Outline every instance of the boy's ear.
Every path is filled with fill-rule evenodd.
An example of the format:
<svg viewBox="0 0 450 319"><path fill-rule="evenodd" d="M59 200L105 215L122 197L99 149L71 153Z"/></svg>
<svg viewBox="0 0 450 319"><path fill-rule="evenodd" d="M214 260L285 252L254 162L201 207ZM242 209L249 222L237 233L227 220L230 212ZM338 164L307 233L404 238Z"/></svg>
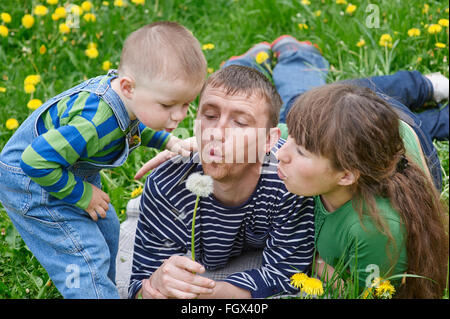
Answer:
<svg viewBox="0 0 450 319"><path fill-rule="evenodd" d="M120 88L122 95L128 99L131 99L133 95L135 86L135 80L127 76L125 76L119 78L119 82Z"/></svg>
<svg viewBox="0 0 450 319"><path fill-rule="evenodd" d="M342 175L338 181L338 185L343 186L348 186L352 185L356 183L360 175L361 174L357 171L352 172L347 170L342 171Z"/></svg>

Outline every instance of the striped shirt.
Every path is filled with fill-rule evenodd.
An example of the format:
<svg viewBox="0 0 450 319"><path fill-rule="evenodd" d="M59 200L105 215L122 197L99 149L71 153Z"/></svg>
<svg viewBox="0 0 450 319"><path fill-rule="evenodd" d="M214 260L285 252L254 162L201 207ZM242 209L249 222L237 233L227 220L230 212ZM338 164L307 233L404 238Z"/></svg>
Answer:
<svg viewBox="0 0 450 319"><path fill-rule="evenodd" d="M238 256L246 249L263 248L262 266L257 269L251 269L228 276L225 281L251 292L252 297L257 298L267 297L280 293L293 293L297 290L290 285L290 278L296 271L306 271L311 264L314 251L314 204L312 198L300 197L288 192L276 172L277 166L274 152L285 142L281 139L271 152L271 160L264 164L258 183L253 193L245 203L237 207L227 207L220 203L213 195L201 198L196 216L195 233L195 248L196 260L210 270L225 266L231 257ZM133 299L142 286L142 280L148 278L162 263L166 259L173 255L185 255L191 248L191 227L196 196L185 188L187 175L197 172L202 172L202 167L198 160L198 153L188 162L169 161L156 170L148 177L141 200L141 211L136 232L132 272L130 280L129 297Z"/></svg>
<svg viewBox="0 0 450 319"><path fill-rule="evenodd" d="M40 185L53 196L83 209L87 209L92 197L92 185L66 169L77 161L85 161L100 164L111 164L120 156L125 146L126 133L120 129L117 119L109 105L96 94L83 91L63 98L58 102L48 108L39 118L37 123L38 137L24 150L20 164L23 170L32 180ZM168 140L169 133L165 132L156 132L140 123L141 139L142 145L163 149Z"/></svg>

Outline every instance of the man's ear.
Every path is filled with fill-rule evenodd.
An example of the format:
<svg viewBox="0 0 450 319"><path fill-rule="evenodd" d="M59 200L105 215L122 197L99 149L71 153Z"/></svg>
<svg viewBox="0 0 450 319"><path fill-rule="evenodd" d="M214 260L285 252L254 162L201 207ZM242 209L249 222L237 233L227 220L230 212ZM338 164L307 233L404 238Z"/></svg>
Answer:
<svg viewBox="0 0 450 319"><path fill-rule="evenodd" d="M346 170L344 170L341 175L341 176L338 181L338 185L343 186L348 186L352 185L356 183L360 175L359 171L355 171L353 172Z"/></svg>
<svg viewBox="0 0 450 319"><path fill-rule="evenodd" d="M270 151L276 144L280 138L281 136L281 132L279 128L277 127L273 127L269 129L269 133L266 140L265 153L269 153Z"/></svg>
<svg viewBox="0 0 450 319"><path fill-rule="evenodd" d="M133 95L135 86L135 82L133 78L126 76L119 78L119 82L120 88L122 95L128 99L131 99Z"/></svg>

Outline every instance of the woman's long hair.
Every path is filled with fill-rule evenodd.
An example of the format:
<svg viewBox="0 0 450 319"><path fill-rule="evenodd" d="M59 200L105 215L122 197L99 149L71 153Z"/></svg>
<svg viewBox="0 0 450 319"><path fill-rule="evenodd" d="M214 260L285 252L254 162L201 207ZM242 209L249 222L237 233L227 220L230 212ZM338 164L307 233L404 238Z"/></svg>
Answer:
<svg viewBox="0 0 450 319"><path fill-rule="evenodd" d="M408 261L407 273L422 276L433 280L408 277L397 293L398 298L442 298L447 279L448 245L448 217L440 200L440 194L435 188L429 176L410 158L406 156L404 144L399 129L399 118L395 111L381 98L368 88L335 83L308 91L297 99L287 117L288 134L310 152L323 156L329 159L334 169L355 172L360 176L352 187L354 208L358 213L361 221L364 214L370 216L379 230L389 238L389 243L394 241L386 222L378 212L375 201L376 196L388 198L394 209L399 213L406 230L406 245Z"/></svg>

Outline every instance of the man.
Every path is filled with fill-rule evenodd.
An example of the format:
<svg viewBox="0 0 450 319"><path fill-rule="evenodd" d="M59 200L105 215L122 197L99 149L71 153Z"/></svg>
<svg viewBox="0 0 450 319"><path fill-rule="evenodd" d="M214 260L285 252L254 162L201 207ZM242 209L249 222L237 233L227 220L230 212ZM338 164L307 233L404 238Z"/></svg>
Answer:
<svg viewBox="0 0 450 319"><path fill-rule="evenodd" d="M288 192L277 174L277 161L274 153L285 141L279 139L278 116L282 102L274 87L261 72L242 66L231 66L222 69L210 76L201 94L197 118L196 135L199 151L187 161L169 161L163 164L148 177L141 201L141 212L136 232L132 272L130 280L129 297L134 298L140 295L144 298L263 298L282 293L295 293L296 289L290 285L290 276L299 271L306 272L312 262L314 247L313 203L310 198L297 197ZM214 194L200 200L195 223L195 262L186 256L191 247L191 227L196 196L185 188L187 176L197 172L209 175L214 179ZM262 249L262 265L231 274L221 281L214 281L201 275L206 271L224 267L235 257L251 249Z"/></svg>

